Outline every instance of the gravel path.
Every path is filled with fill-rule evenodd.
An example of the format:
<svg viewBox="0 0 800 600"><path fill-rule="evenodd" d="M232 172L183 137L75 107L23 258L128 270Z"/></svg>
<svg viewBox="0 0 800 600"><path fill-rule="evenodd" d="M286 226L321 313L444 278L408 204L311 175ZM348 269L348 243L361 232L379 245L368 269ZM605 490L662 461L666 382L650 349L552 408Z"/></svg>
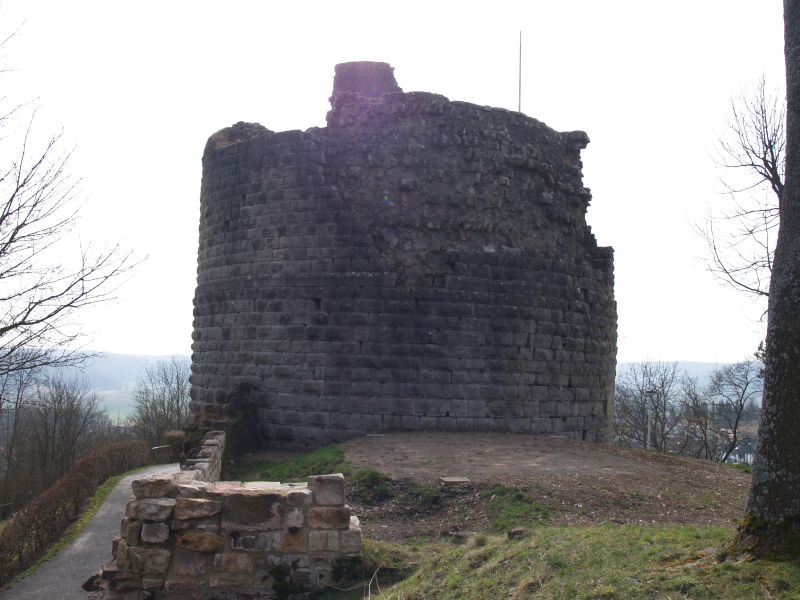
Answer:
<svg viewBox="0 0 800 600"><path fill-rule="evenodd" d="M178 469L178 464L149 467L122 479L109 495L93 519L75 539L54 558L46 563L33 574L13 586L0 592L0 600L86 600L88 594L81 587L84 581L101 567L103 563L111 560L111 549L112 539L119 534L120 522L123 516L125 505L131 494L131 481L152 474L173 472Z"/></svg>

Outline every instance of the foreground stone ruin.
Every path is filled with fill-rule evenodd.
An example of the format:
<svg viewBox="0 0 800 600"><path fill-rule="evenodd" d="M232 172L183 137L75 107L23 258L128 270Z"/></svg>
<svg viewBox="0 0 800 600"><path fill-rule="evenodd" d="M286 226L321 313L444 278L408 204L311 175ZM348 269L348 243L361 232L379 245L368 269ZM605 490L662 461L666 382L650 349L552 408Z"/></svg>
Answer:
<svg viewBox="0 0 800 600"><path fill-rule="evenodd" d="M306 484L283 484L276 482L247 483L218 481L226 437L223 432L211 432L205 436L196 458L188 462L185 470L171 477L153 477L133 481L133 498L127 504L120 535L113 543L113 561L102 568L101 577L106 588L104 598L126 600L272 599L277 597L275 590L298 594L323 587L332 581L334 570L351 568L361 555L361 534L359 522L344 501L344 477L340 474L311 476Z"/></svg>
<svg viewBox="0 0 800 600"><path fill-rule="evenodd" d="M192 370L192 407L195 423L219 427L228 419L238 417L237 443L249 446L311 447L371 432L398 430L498 431L551 434L592 441L609 439L614 389L616 334L612 247L599 247L585 217L592 196L582 181L581 151L590 140L584 131L559 132L524 114L451 100L433 93L401 91L387 63L346 63L337 66L326 127L276 133L258 124L238 123L211 136L204 151Z"/></svg>

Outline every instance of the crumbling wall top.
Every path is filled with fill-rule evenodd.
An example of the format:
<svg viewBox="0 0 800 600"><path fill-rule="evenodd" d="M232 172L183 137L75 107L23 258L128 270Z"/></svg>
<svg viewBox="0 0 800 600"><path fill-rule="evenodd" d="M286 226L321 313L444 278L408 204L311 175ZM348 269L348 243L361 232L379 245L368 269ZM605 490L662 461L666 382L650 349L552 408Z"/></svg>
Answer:
<svg viewBox="0 0 800 600"><path fill-rule="evenodd" d="M404 91L397 84L393 73L394 69L387 63L383 62L360 61L337 64L335 68L334 84L331 101L339 95L345 93L353 93L365 97L379 97L385 94Z"/></svg>

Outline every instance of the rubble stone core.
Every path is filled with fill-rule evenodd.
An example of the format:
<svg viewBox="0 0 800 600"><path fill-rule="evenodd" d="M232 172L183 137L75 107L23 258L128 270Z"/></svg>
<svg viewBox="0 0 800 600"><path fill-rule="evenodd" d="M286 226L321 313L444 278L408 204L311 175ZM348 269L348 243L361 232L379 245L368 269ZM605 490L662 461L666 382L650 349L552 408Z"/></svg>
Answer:
<svg viewBox="0 0 800 600"><path fill-rule="evenodd" d="M611 422L616 354L616 308L613 292L613 250L598 245L584 219L591 196L582 181L580 152L590 141L583 131L560 133L521 113L451 101L437 94L401 91L386 63L348 63L337 66L327 127L276 133L256 124L240 123L211 135L204 152L192 371L192 409L196 422L236 417L238 439L251 446L314 446L369 432L389 430L455 430L558 434L585 440L606 440Z"/></svg>

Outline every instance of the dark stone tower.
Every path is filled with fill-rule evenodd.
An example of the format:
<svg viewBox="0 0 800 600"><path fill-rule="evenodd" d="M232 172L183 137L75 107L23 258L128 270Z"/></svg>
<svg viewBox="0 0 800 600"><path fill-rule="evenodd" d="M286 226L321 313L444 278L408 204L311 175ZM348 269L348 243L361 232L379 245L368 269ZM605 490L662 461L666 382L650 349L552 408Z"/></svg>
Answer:
<svg viewBox="0 0 800 600"><path fill-rule="evenodd" d="M616 352L616 309L613 293L613 250L598 247L584 218L591 196L582 183L580 152L590 140L584 132L560 133L523 114L458 102L431 93L403 93L386 63L348 63L337 66L326 128L275 133L255 124L238 123L211 136L204 151L193 353L192 406L197 421L235 416L253 445L315 445L371 431L424 429L564 434L579 439L606 440L611 424Z"/></svg>

